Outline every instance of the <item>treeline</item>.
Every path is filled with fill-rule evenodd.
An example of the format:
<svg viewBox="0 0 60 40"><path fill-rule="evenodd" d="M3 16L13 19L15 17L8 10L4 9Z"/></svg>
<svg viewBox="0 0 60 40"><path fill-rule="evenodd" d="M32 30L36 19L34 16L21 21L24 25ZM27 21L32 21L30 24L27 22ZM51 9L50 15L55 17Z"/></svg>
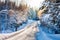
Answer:
<svg viewBox="0 0 60 40"><path fill-rule="evenodd" d="M60 0L46 0L44 1L49 1L53 3L60 3Z"/></svg>
<svg viewBox="0 0 60 40"><path fill-rule="evenodd" d="M10 2L12 1L6 2L5 3L0 1L0 10L8 8L7 9L19 10L23 10L22 11L26 8L27 8L27 5L26 5L22 4L24 5L20 4L18 7L15 3L16 2Z"/></svg>
<svg viewBox="0 0 60 40"><path fill-rule="evenodd" d="M5 3L0 1L0 10L4 9Z"/></svg>

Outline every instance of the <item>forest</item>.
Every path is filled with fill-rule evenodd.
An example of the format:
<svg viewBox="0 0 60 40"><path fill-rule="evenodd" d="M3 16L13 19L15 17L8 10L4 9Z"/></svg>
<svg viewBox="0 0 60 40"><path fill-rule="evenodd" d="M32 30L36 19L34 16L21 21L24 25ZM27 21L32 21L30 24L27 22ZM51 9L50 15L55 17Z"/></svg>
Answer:
<svg viewBox="0 0 60 40"><path fill-rule="evenodd" d="M37 4L37 5L33 4L35 1L33 0L33 2L32 1L29 3L30 0L26 2L26 0L21 0L21 3L19 5L18 4L16 4L16 1L13 2L13 1L10 0L5 0L5 1L0 0L0 34L3 34L4 36L2 36L2 38L0 38L2 40L4 39L5 40L5 38L4 37L6 36L6 40L9 40L10 37L10 40L15 40L16 39L16 40L24 40L26 36L26 40L35 40L36 39L36 40L60 40L59 36L60 37L60 0L42 0L41 3L39 2L40 4ZM4 34L8 34L7 36L5 35ZM26 34L27 36L24 35ZM38 1L36 1L37 3ZM29 6L28 4L30 4ZM9 34L11 34L10 36ZM12 38L11 36L13 36ZM18 3L18 1L17 2ZM15 33L15 32L17 32ZM35 35L35 34L37 34ZM1 35L0 36L1 37ZM16 35L18 35L16 36ZM40 1L40 0L39 0ZM39 6L38 6L39 5ZM37 6L38 6L38 7ZM20 34L21 33L21 34ZM22 35L22 36L21 35ZM24 36L24 37L23 36ZM21 38L20 38L21 37ZM42 37L42 38L41 38Z"/></svg>

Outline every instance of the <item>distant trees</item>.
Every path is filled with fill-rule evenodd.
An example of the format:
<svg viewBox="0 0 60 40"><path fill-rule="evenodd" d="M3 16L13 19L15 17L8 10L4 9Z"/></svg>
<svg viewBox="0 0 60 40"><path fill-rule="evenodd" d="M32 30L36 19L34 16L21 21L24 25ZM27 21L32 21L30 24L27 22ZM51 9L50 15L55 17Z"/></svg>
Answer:
<svg viewBox="0 0 60 40"><path fill-rule="evenodd" d="M60 3L60 0L46 0L44 1L49 1L53 3Z"/></svg>
<svg viewBox="0 0 60 40"><path fill-rule="evenodd" d="M5 3L0 1L0 10L4 9Z"/></svg>
<svg viewBox="0 0 60 40"><path fill-rule="evenodd" d="M10 9L14 9L15 7L15 2L11 2L9 1L7 5L8 5Z"/></svg>
<svg viewBox="0 0 60 40"><path fill-rule="evenodd" d="M60 3L60 0L56 0L56 3Z"/></svg>
<svg viewBox="0 0 60 40"><path fill-rule="evenodd" d="M23 1L19 4L19 6L16 5L16 3L11 1L3 2L0 1L0 9L6 9L4 8L8 7L8 9L18 10L22 10L21 11L27 8L27 5L25 4L21 4Z"/></svg>

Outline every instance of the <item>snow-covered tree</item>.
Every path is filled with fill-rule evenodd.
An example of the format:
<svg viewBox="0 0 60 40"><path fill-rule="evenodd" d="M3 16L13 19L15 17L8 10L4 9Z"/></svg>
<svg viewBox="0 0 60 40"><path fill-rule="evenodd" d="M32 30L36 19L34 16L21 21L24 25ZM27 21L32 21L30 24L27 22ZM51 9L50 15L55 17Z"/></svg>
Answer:
<svg viewBox="0 0 60 40"><path fill-rule="evenodd" d="M44 13L43 14L41 18L41 21L42 25L46 26L47 29L48 27L48 32L56 33L60 33L60 20L59 22L60 18L59 19L60 15L60 6L59 8L60 5L56 3L52 3L49 1L47 2L45 2L44 5L48 7L46 12Z"/></svg>

